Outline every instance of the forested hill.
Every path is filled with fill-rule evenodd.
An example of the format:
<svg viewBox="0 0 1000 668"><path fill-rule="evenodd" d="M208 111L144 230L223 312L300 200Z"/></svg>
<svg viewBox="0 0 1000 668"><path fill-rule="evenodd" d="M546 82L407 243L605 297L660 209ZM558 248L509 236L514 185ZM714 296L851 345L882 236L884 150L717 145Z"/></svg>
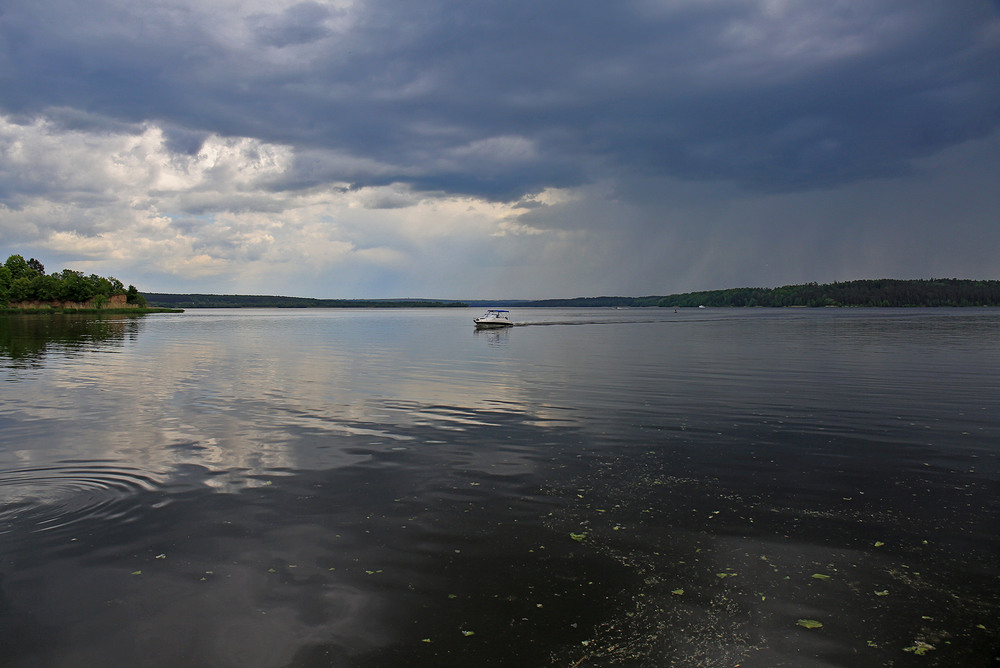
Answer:
<svg viewBox="0 0 1000 668"><path fill-rule="evenodd" d="M415 307L428 308L433 307L466 306L466 303L410 299L412 300L379 300L321 299L279 296L245 295L184 294L142 293L150 306L177 308L367 308L392 308Z"/></svg>
<svg viewBox="0 0 1000 668"><path fill-rule="evenodd" d="M873 307L1000 306L1000 281L992 280L948 279L913 280L874 279L820 284L812 283L771 288L752 287L645 297L599 297L543 300L517 304L521 306L546 306L550 307L573 306L606 307L613 306L706 307L779 307L868 306Z"/></svg>

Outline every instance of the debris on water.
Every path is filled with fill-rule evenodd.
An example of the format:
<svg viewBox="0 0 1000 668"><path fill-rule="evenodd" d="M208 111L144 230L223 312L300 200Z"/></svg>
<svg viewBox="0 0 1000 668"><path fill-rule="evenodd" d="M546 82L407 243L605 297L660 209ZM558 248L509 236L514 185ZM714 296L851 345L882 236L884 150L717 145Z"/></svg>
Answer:
<svg viewBox="0 0 1000 668"><path fill-rule="evenodd" d="M673 590L670 592L674 595L683 595L684 593L684 589L682 588L678 588Z"/></svg>
<svg viewBox="0 0 1000 668"><path fill-rule="evenodd" d="M808 619L799 619L796 624L808 629L820 628L824 625L822 623L816 620Z"/></svg>
<svg viewBox="0 0 1000 668"><path fill-rule="evenodd" d="M586 532L580 533L576 533L570 532L570 538L575 541L582 542L586 538L587 534Z"/></svg>
<svg viewBox="0 0 1000 668"><path fill-rule="evenodd" d="M815 579L822 580L829 580L831 576L819 573L814 573L811 577Z"/></svg>
<svg viewBox="0 0 1000 668"><path fill-rule="evenodd" d="M915 640L914 645L903 648L903 651L912 653L920 656L924 655L928 652L937 649L933 646L926 642L919 640Z"/></svg>

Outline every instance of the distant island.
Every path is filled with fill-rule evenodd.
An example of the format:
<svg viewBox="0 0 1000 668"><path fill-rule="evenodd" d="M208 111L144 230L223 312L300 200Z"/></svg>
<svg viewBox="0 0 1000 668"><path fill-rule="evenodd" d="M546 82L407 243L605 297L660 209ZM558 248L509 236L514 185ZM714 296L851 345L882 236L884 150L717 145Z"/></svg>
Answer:
<svg viewBox="0 0 1000 668"><path fill-rule="evenodd" d="M113 277L104 277L94 274L86 275L81 272L68 269L47 274L42 263L34 258L26 260L19 254L10 255L0 267L0 312L13 313L83 311L118 312L134 313L141 312L161 312L166 309L148 306L145 299L132 284L127 289L121 281Z"/></svg>
<svg viewBox="0 0 1000 668"><path fill-rule="evenodd" d="M469 300L461 301L439 300L322 299L279 296L141 293L150 306L180 308L428 308L504 305L522 307L852 307L953 307L1000 306L1000 281L959 279L902 280L895 279L871 279L823 284L811 283L773 288L750 287L643 297L581 297L566 299L524 300Z"/></svg>

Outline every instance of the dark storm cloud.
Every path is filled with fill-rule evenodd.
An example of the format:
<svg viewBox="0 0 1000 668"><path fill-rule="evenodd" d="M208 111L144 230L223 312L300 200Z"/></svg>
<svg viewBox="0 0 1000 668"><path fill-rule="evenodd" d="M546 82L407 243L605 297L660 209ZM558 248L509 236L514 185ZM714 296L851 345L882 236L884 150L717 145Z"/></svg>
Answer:
<svg viewBox="0 0 1000 668"><path fill-rule="evenodd" d="M699 180L730 179L760 190L798 190L907 172L915 159L990 133L1000 124L1000 24L995 6L982 1L916 2L904 0L828 3L705 1L543 2L374 0L343 8L312 1L236 16L230 4L71 2L67 0L9 0L0 17L0 111L28 117L72 110L92 124L162 123L177 150L193 152L207 132L294 145L300 155L286 187L305 187L340 182L358 185L406 182L417 188L513 200L548 186L565 186L639 173Z"/></svg>
<svg viewBox="0 0 1000 668"><path fill-rule="evenodd" d="M293 6L279 14L260 14L249 17L248 23L261 43L269 46L282 47L313 42L328 36L331 31L322 24L332 13L330 9L316 2L304 2Z"/></svg>

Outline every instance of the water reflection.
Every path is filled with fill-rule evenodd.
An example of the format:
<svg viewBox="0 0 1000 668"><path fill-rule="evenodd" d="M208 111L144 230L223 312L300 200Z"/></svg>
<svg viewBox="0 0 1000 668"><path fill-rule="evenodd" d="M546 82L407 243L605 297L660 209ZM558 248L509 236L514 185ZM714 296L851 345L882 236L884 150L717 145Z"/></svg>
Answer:
<svg viewBox="0 0 1000 668"><path fill-rule="evenodd" d="M489 345L496 346L507 344L511 328L502 328L500 329L473 329L473 336L478 339L486 341Z"/></svg>
<svg viewBox="0 0 1000 668"><path fill-rule="evenodd" d="M0 664L5 666L148 665L362 666L519 665L935 665L963 665L992 655L980 628L996 617L997 518L1000 316L974 313L801 313L753 311L703 313L531 312L522 319L555 325L469 334L467 315L444 312L193 312L147 319L117 336L47 344L26 374L15 363L0 365L0 378L10 379L0 405ZM937 647L929 657L903 652L919 640ZM823 619L820 632L795 625L799 618Z"/></svg>
<svg viewBox="0 0 1000 668"><path fill-rule="evenodd" d="M2 314L0 318L0 365L6 360L10 367L38 367L48 353L67 354L96 344L115 346L136 338L141 328L142 316L78 314L40 314L10 315Z"/></svg>

